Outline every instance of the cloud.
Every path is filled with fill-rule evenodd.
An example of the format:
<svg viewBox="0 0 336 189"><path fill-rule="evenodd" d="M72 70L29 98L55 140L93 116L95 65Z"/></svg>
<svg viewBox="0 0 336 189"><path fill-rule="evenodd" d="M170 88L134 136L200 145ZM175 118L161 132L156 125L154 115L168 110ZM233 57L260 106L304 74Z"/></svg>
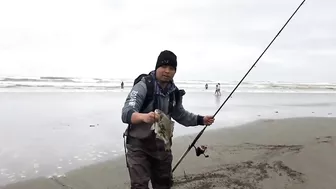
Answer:
<svg viewBox="0 0 336 189"><path fill-rule="evenodd" d="M68 0L52 1L34 0L30 1L20 0L0 1L0 75L42 75L112 77L127 77L132 78L140 73L149 71L154 68L156 59L160 51L166 49L173 50L177 55L179 60L177 79L197 79L201 77L205 79L234 80L240 79L247 70L255 61L301 2L297 0L272 1L266 0L237 0L233 1L223 0L200 1L202 0L171 1L153 0L136 1L132 0ZM336 31L335 21L336 17L333 12L336 2L329 0L321 1L307 1L261 59L257 67L256 75L251 75L250 79L261 80L312 80L311 74L312 70L324 74L315 80L336 81L335 75L330 73L331 68L336 68L332 63L336 60L335 49L336 40L333 35ZM291 73L292 78L283 73Z"/></svg>

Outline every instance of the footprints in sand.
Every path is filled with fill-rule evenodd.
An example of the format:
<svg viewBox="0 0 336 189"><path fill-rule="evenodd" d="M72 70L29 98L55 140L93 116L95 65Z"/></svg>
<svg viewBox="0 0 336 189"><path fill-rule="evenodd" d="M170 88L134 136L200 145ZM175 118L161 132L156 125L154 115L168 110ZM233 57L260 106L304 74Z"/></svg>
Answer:
<svg viewBox="0 0 336 189"><path fill-rule="evenodd" d="M305 183L307 179L306 175L299 171L290 167L278 158L284 155L300 153L307 144L308 146L315 145L329 145L331 144L336 146L335 139L336 136L316 136L318 137L313 137L303 145L298 144L290 145L272 145L249 143L245 143L238 145L222 146L224 145L212 145L207 148L214 151L225 151L227 157L229 152L229 154L235 156L236 154L243 155L243 153L255 153L255 156L249 156L248 162L244 158L240 162L220 165L214 170L209 171L198 174L190 174L186 173L185 175L174 178L174 189L185 188L194 188L198 189L207 188L247 188L251 189L272 188L276 185L276 188L287 188L297 184ZM270 180L273 182L268 182Z"/></svg>
<svg viewBox="0 0 336 189"><path fill-rule="evenodd" d="M277 151L279 153L284 154L282 153L292 152L297 153L301 151L304 146L302 145L270 145L260 144L248 143L244 143L240 145L228 146L226 146L228 152L229 150L230 154L235 154L240 152L241 151L250 150L254 151L259 150L266 150L266 154Z"/></svg>
<svg viewBox="0 0 336 189"><path fill-rule="evenodd" d="M244 143L240 145L225 146L225 151L231 154L246 153L246 151L259 151L255 157L251 160L237 163L227 164L221 166L217 169L205 173L180 176L174 179L174 188L196 188L200 189L205 188L238 188L261 189L264 180L269 179L282 181L279 185L280 188L285 188L290 185L297 183L302 183L305 181L304 174L289 167L282 161L275 161L271 158L286 153L298 153L305 147L302 145L271 145L248 143ZM209 148L220 148L220 146L213 146Z"/></svg>
<svg viewBox="0 0 336 189"><path fill-rule="evenodd" d="M262 181L269 178L276 177L283 177L288 181L283 183L283 185L286 186L297 183L301 183L305 182L304 174L292 169L284 164L282 161L274 161L270 163L266 162L250 161L247 161L234 164L226 164L221 166L216 170L210 172L198 174L188 175L183 176L174 178L174 188L194 188L198 189L207 188L217 188L221 187L234 188L242 188L257 189L262 188Z"/></svg>

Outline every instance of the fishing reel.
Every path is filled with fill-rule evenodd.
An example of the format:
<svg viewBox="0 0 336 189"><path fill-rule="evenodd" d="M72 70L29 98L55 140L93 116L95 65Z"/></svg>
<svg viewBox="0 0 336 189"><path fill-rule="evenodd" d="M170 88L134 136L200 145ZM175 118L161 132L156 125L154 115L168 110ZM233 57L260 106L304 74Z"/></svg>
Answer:
<svg viewBox="0 0 336 189"><path fill-rule="evenodd" d="M200 156L202 154L206 157L204 158L208 158L209 156L210 155L206 155L205 152L207 148L206 146L202 145L201 146L196 148L194 145L194 147L196 152L196 156Z"/></svg>

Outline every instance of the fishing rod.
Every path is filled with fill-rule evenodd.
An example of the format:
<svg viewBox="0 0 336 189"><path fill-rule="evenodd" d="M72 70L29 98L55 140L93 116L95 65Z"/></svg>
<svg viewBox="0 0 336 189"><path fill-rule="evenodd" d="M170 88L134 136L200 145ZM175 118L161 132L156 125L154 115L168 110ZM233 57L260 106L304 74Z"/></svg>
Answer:
<svg viewBox="0 0 336 189"><path fill-rule="evenodd" d="M231 96L242 82L249 73L255 66L260 59L279 35L292 18L300 8L306 0L303 0L302 2L291 16L283 26L273 39L265 49L255 62L250 68L244 76L232 91L226 99L218 109L213 116L213 118L214 118ZM174 167L173 166L172 172L174 172L177 167L181 162L190 150L194 147L196 151L196 155L198 156L204 152L206 148L207 147L202 146L200 149L200 147L196 148L194 145L204 132L208 125L206 125L199 133L192 142L189 146L185 152L180 158ZM207 157L207 155L204 156Z"/></svg>

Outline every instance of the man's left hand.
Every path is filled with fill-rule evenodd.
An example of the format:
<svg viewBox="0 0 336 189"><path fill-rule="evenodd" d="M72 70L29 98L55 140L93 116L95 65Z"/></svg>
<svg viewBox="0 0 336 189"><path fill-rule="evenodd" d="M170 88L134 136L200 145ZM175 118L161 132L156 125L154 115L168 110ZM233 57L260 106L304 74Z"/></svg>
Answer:
<svg viewBox="0 0 336 189"><path fill-rule="evenodd" d="M210 124L214 123L215 118L212 117L214 116L204 116L203 121L205 126L206 125L212 125Z"/></svg>

